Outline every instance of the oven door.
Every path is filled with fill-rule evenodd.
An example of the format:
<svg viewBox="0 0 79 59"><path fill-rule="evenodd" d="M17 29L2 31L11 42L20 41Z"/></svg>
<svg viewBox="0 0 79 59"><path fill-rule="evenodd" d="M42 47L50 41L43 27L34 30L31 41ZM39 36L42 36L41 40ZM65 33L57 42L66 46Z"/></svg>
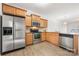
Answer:
<svg viewBox="0 0 79 59"><path fill-rule="evenodd" d="M40 33L34 33L34 39L39 39L40 37Z"/></svg>

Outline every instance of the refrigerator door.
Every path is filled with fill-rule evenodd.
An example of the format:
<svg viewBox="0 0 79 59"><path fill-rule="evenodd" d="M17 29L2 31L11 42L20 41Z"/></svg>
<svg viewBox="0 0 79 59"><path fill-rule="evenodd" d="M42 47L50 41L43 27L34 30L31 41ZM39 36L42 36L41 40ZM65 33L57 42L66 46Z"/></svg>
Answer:
<svg viewBox="0 0 79 59"><path fill-rule="evenodd" d="M12 50L13 50L13 36L11 35L7 36L3 36L2 43L2 53L5 52Z"/></svg>
<svg viewBox="0 0 79 59"><path fill-rule="evenodd" d="M14 17L14 49L25 47L25 29L24 18L16 17Z"/></svg>
<svg viewBox="0 0 79 59"><path fill-rule="evenodd" d="M12 34L8 35L7 34L9 34L9 32L7 32L7 34L5 35L3 34L4 33L3 28L2 28L2 54L3 52L7 52L7 51L13 50L13 17L12 16L4 15L2 16L2 27L11 27L12 28L11 30L12 30ZM9 30L8 31L9 31Z"/></svg>
<svg viewBox="0 0 79 59"><path fill-rule="evenodd" d="M3 15L2 18L2 26L5 27L13 27L13 16L5 15Z"/></svg>
<svg viewBox="0 0 79 59"><path fill-rule="evenodd" d="M0 53L1 51L1 43L2 35L1 37L2 33L2 29L1 31L2 27L1 29L2 20L0 15Z"/></svg>

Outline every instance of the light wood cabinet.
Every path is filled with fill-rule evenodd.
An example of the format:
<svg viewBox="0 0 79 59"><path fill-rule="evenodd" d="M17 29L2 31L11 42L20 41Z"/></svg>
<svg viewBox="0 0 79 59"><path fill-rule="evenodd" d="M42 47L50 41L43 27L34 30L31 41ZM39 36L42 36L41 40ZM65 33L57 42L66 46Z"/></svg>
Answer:
<svg viewBox="0 0 79 59"><path fill-rule="evenodd" d="M40 27L44 27L43 24L43 20L41 18L40 20Z"/></svg>
<svg viewBox="0 0 79 59"><path fill-rule="evenodd" d="M46 24L46 20L41 18L40 21L40 27L43 28L47 27Z"/></svg>
<svg viewBox="0 0 79 59"><path fill-rule="evenodd" d="M31 33L26 33L26 36L25 41L26 45L31 45L33 40L33 34Z"/></svg>
<svg viewBox="0 0 79 59"><path fill-rule="evenodd" d="M8 5L3 3L2 6L2 11L4 14L8 14L17 16L21 16L25 17L27 11L23 9L18 8L13 6Z"/></svg>
<svg viewBox="0 0 79 59"><path fill-rule="evenodd" d="M44 26L46 29L48 25L48 21L46 20L44 20Z"/></svg>
<svg viewBox="0 0 79 59"><path fill-rule="evenodd" d="M40 23L40 16L37 16L36 19L37 22Z"/></svg>
<svg viewBox="0 0 79 59"><path fill-rule="evenodd" d="M26 15L25 20L26 27L27 26L32 26L32 22L31 17L30 15Z"/></svg>
<svg viewBox="0 0 79 59"><path fill-rule="evenodd" d="M33 14L31 14L32 20L32 21L39 22L40 20L40 16Z"/></svg>
<svg viewBox="0 0 79 59"><path fill-rule="evenodd" d="M37 22L37 16L33 14L31 14L31 17L33 22Z"/></svg>
<svg viewBox="0 0 79 59"><path fill-rule="evenodd" d="M46 32L42 32L41 35L41 41L45 41L46 39Z"/></svg>
<svg viewBox="0 0 79 59"><path fill-rule="evenodd" d="M15 8L6 4L2 4L2 10L4 14L9 14L14 15L15 13Z"/></svg>
<svg viewBox="0 0 79 59"><path fill-rule="evenodd" d="M47 41L55 45L59 46L59 33L57 32L46 32L46 41Z"/></svg>
<svg viewBox="0 0 79 59"><path fill-rule="evenodd" d="M16 14L14 15L20 16L24 16L25 18L26 14L26 11L22 9L18 8L16 8Z"/></svg>

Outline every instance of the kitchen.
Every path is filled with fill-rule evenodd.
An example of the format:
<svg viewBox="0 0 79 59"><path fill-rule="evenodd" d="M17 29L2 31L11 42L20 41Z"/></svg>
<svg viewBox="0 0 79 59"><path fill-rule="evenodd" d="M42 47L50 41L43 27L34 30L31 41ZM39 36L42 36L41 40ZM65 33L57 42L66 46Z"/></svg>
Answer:
<svg viewBox="0 0 79 59"><path fill-rule="evenodd" d="M36 14L38 13L33 13L32 11L28 11L27 8L24 8L16 7L12 4L8 4L2 3L1 6L2 6L2 10L0 12L2 12L0 19L0 33L1 31L0 39L1 45L0 43L0 48L1 54L2 54L6 55L3 53L12 52L10 51L14 52L16 49L16 51L21 48L25 48L24 49L28 47L33 48L29 46L36 45L38 45L36 48L41 44L42 47L42 44L46 45L42 42L46 42L49 46L51 43L53 47L53 45L60 49L64 49L69 50L67 51L65 51L69 53L70 54L73 55L77 55L78 53L78 35L76 34L68 34L67 32L67 35L64 31L64 33L60 32L57 30L53 32L52 31L48 32L47 29L49 30L48 28L49 20L45 18L40 15ZM48 54L50 55L50 53L46 52L49 53L45 55L49 55ZM38 53L39 50L35 51ZM69 44L67 46L67 43L71 43ZM69 40L71 41L68 41L67 40L67 38ZM40 49L44 47L44 46L39 49L42 50ZM72 51L70 53L69 52L68 51ZM57 27L52 26L55 28ZM66 42L62 41L65 40ZM30 51L28 54L31 53ZM14 4L17 5L17 3ZM27 48L26 51L28 51ZM60 51L56 52L59 53L59 52ZM65 43L64 45L62 44ZM51 24L53 24L52 22ZM44 53L46 53L45 51ZM62 48L59 48L60 47ZM40 54L41 56L41 53Z"/></svg>

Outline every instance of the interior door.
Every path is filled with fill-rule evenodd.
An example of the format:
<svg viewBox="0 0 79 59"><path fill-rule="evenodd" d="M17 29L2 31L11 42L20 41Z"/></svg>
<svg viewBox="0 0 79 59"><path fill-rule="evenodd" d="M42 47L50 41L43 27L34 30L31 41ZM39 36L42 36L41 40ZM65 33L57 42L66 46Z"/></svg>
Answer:
<svg viewBox="0 0 79 59"><path fill-rule="evenodd" d="M25 29L24 18L18 17L14 17L14 47L15 49L20 48L25 46Z"/></svg>

